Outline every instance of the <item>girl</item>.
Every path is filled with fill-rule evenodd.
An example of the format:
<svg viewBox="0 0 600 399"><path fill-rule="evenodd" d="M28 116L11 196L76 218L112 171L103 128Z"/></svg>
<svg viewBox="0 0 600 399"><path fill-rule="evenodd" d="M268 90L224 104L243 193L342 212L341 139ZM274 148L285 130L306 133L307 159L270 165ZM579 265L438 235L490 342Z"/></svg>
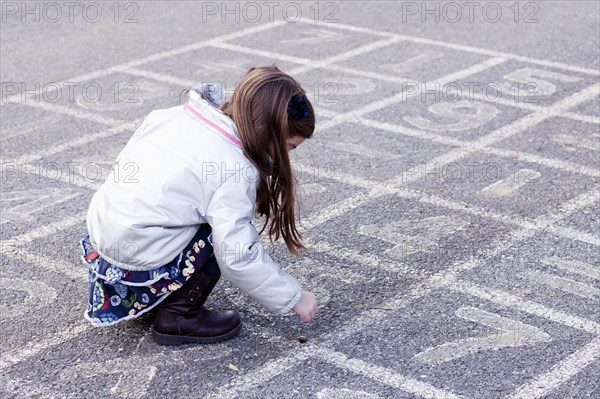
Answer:
<svg viewBox="0 0 600 399"><path fill-rule="evenodd" d="M95 326L107 326L138 317L153 309L157 309L152 334L159 344L203 343L216 342L233 337L239 332L241 324L237 310L219 311L209 310L203 306L221 275L271 311L284 314L292 310L306 322L314 317L317 307L314 295L301 289L296 279L283 271L264 250L258 236L267 228L271 241L282 237L289 251L295 255L304 247L295 224L294 209L294 183L288 152L312 136L316 124L312 106L298 82L274 66L251 68L236 88L230 101L221 104L222 88L217 85L203 84L200 88L186 91L187 101L183 105L151 112L117 157L116 166L128 172L109 177L92 198L87 215L88 234L81 242L84 260L89 269L89 304L84 316ZM253 215L264 217L264 226L259 234L252 223Z"/></svg>

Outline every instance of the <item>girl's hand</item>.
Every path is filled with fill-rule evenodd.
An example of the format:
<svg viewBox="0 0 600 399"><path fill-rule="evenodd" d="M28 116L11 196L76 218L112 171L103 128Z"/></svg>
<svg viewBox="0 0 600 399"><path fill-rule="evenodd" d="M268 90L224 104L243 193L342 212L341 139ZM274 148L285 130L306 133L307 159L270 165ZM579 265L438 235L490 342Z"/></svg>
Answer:
<svg viewBox="0 0 600 399"><path fill-rule="evenodd" d="M300 319L305 322L309 321L313 318L317 311L317 306L316 299L313 293L308 291L302 291L300 301L291 309L300 316Z"/></svg>

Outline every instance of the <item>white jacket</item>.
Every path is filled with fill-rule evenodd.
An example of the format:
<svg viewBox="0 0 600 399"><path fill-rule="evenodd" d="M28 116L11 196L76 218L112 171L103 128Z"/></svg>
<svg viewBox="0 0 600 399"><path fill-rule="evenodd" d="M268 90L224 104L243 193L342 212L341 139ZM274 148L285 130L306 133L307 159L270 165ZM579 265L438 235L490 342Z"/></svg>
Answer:
<svg viewBox="0 0 600 399"><path fill-rule="evenodd" d="M300 299L302 289L295 278L280 269L263 248L252 222L258 183L258 172L252 163L244 156L234 121L198 94L192 91L186 104L151 112L117 157L113 175L109 176L92 198L87 215L87 226L93 248L107 261L127 270L150 270L161 266L176 258L193 237L202 223L209 223L212 228L212 241L215 255L223 276L271 311L284 314L290 311Z"/></svg>

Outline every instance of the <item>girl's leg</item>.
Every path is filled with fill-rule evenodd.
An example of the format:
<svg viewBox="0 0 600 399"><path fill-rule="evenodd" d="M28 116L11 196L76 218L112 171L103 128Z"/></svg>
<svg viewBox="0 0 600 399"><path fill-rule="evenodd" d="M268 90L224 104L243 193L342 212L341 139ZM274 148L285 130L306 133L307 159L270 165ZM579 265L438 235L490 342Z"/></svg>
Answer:
<svg viewBox="0 0 600 399"><path fill-rule="evenodd" d="M236 310L220 311L208 310L203 306L219 279L221 275L217 261L212 252L212 246L210 242L210 226L202 225L198 232L184 253L182 261L186 266L182 272L192 272L191 276L182 287L168 296L159 307L153 330L153 336L156 341L161 344L206 343L218 342L236 336L242 326Z"/></svg>

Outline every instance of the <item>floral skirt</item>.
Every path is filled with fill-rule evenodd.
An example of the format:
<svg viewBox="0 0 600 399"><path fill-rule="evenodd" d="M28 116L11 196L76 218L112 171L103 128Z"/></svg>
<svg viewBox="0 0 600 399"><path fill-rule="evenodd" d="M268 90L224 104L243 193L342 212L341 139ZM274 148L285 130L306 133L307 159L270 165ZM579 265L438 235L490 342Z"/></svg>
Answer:
<svg viewBox="0 0 600 399"><path fill-rule="evenodd" d="M215 262L211 240L211 227L207 224L202 224L196 234L190 242L177 257L167 264L155 269L147 271L132 271L123 269L107 262L92 248L88 234L80 241L83 253L82 258L89 271L88 288L88 304L84 317L97 327L114 325L120 322L138 317L159 305L168 295L181 287L190 277L197 270L210 261Z"/></svg>

